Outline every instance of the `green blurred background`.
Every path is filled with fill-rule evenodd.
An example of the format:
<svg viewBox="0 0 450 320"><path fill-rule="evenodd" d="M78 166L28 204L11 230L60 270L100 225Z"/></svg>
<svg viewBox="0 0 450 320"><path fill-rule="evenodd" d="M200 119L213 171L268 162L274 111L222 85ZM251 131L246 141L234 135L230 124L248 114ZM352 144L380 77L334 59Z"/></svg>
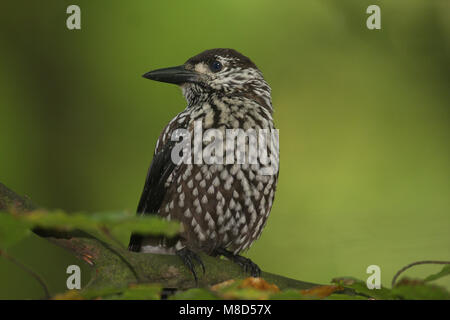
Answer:
<svg viewBox="0 0 450 320"><path fill-rule="evenodd" d="M382 283L388 286L396 270L415 260L429 259L450 260L450 162L449 156L450 118L450 4L449 0L346 1L338 0L278 1L259 0L207 1L39 1L9 0L3 2L0 21L0 181L20 194L26 194L42 206L77 211L135 210L157 138L164 125L186 105L177 87L142 79L141 75L151 69L181 64L188 58L206 49L217 47L232 47L250 57L261 69L272 88L276 124L280 131L281 163L279 185L273 209L265 231L247 254L265 270L311 282L328 283L333 277L348 275L366 279L366 266L374 264L381 266ZM32 237L9 250L10 254L44 276L53 293L64 291L67 265L75 263L83 266L83 284L89 279L88 268L66 252L37 237ZM39 298L43 295L40 287L30 276L5 260L0 260L0 298ZM82 30L69 31L66 27L66 9L69 4L80 5ZM381 6L382 30L366 29L366 9L371 3ZM420 277L439 270L437 266L422 266L406 274Z"/></svg>

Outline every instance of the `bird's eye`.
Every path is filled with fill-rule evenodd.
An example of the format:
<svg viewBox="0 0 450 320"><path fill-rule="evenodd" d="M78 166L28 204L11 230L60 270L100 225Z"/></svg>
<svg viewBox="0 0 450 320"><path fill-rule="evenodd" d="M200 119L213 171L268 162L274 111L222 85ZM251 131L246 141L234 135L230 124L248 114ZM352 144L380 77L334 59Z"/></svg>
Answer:
<svg viewBox="0 0 450 320"><path fill-rule="evenodd" d="M212 72L217 72L221 70L222 68L222 64L218 61L214 61L210 64L210 68Z"/></svg>

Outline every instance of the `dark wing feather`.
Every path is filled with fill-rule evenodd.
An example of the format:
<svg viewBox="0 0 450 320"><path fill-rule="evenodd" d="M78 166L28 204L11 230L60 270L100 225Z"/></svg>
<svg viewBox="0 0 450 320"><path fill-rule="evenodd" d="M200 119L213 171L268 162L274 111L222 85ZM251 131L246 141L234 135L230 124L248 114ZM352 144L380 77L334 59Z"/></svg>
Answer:
<svg viewBox="0 0 450 320"><path fill-rule="evenodd" d="M177 165L172 161L171 156L172 149L174 145L174 141L169 141L163 148L162 150L154 155L150 168L149 168L144 187L139 203L137 211L138 214L156 214L158 211L164 198L167 188L164 186L166 181ZM132 234L129 243L129 250L131 251L140 252L143 236L138 234Z"/></svg>

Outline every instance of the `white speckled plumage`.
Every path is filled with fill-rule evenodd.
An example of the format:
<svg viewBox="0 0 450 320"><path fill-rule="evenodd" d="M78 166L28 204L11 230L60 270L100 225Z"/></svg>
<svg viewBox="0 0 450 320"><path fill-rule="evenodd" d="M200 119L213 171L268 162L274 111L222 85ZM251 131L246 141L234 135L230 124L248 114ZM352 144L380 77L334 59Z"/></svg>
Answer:
<svg viewBox="0 0 450 320"><path fill-rule="evenodd" d="M260 235L265 224L273 203L278 174L262 176L259 171L260 165L259 158L255 155L256 164L193 164L178 164L164 183L166 191L157 214L181 221L184 230L179 241L173 247L166 247L166 253L171 253L184 247L211 254L218 248L230 250L236 254L249 248ZM204 86L194 83L181 84L182 91L188 103L186 109L173 118L162 132L156 144L155 154L162 152L174 133L179 128L186 128L193 133L194 121L201 121L203 130L217 129L224 133L229 129L274 129L270 88L255 65L230 51L224 49L211 57L223 64L223 69L215 74L209 69L207 61L201 61L202 57L191 58L185 65L203 76L208 86ZM140 251L164 253L164 246L144 239Z"/></svg>

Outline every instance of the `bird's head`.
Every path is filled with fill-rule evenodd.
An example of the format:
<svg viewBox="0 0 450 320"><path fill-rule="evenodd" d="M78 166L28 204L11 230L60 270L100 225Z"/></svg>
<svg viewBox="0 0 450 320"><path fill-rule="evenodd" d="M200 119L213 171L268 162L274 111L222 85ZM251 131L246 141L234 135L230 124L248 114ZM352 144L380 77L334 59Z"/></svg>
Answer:
<svg viewBox="0 0 450 320"><path fill-rule="evenodd" d="M271 110L271 89L264 79L262 74L253 62L247 57L232 49L211 49L203 52L187 60L183 65L151 71L143 75L147 79L176 84L181 87L189 105L199 101L208 99L214 96L218 97L225 96L231 97L235 96L254 100L262 106Z"/></svg>

